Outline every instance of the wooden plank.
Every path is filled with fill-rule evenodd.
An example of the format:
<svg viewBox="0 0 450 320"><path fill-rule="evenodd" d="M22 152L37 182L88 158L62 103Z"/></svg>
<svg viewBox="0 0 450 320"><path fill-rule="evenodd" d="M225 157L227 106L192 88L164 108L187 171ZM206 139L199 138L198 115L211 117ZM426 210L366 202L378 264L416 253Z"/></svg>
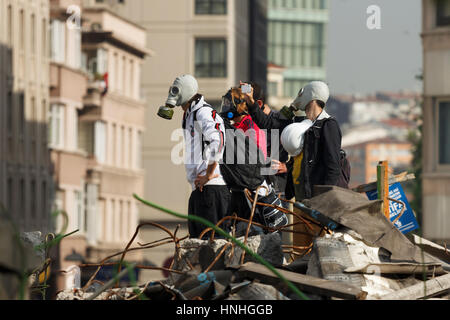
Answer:
<svg viewBox="0 0 450 320"><path fill-rule="evenodd" d="M446 274L441 264L437 263L428 263L424 264L416 263L371 263L361 266L346 268L343 272L350 273L379 274L421 274L425 273L427 275L441 275Z"/></svg>
<svg viewBox="0 0 450 320"><path fill-rule="evenodd" d="M408 174L405 172L398 175L393 176L389 177L389 185L399 182L404 182L416 179L415 174ZM359 193L363 193L375 190L377 189L377 182L371 182L371 183L360 185L351 190Z"/></svg>
<svg viewBox="0 0 450 320"><path fill-rule="evenodd" d="M295 285L301 290L305 292L331 297L335 297L344 299L361 300L365 299L368 293L355 286L340 282L323 279L279 269L277 269L284 277ZM245 264L239 269L237 273L239 277L246 278L256 279L263 283L272 285L276 287L278 286L280 290L286 290L279 287L285 284L280 279L264 266L260 264L250 262Z"/></svg>
<svg viewBox="0 0 450 320"><path fill-rule="evenodd" d="M378 166L377 167L377 181L378 199L384 200L383 201L382 209L383 213L388 220L390 220L389 206L389 202L388 198L389 194L388 171L388 161L380 161Z"/></svg>
<svg viewBox="0 0 450 320"><path fill-rule="evenodd" d="M394 292L381 297L380 300L413 300L422 299L447 293L450 293L450 273L442 276L429 280L423 283L419 283L415 285Z"/></svg>

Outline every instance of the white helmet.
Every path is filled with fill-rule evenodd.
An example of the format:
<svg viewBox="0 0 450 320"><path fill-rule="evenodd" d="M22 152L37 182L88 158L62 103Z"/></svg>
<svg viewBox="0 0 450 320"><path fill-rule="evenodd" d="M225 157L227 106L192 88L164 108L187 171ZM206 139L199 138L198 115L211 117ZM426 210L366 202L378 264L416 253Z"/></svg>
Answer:
<svg viewBox="0 0 450 320"><path fill-rule="evenodd" d="M294 123L286 127L283 131L281 135L281 143L285 150L292 156L297 156L301 153L303 149L304 139L304 134L313 124L312 120L306 119L300 123Z"/></svg>
<svg viewBox="0 0 450 320"><path fill-rule="evenodd" d="M193 76L189 75L183 75L176 78L173 84L170 88L168 98L165 105L176 107L174 106L182 106L198 93L198 82Z"/></svg>
<svg viewBox="0 0 450 320"><path fill-rule="evenodd" d="M297 110L306 111L306 107L311 101L316 100L322 101L326 104L328 100L330 95L329 88L327 84L321 81L313 81L300 90L297 97L292 104Z"/></svg>

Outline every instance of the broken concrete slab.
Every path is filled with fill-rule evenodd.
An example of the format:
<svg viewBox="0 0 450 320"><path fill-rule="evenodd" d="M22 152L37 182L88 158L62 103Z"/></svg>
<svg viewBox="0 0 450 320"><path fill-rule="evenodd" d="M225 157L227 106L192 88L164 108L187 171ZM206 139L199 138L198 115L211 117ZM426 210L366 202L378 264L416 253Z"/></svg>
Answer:
<svg viewBox="0 0 450 320"><path fill-rule="evenodd" d="M312 257L308 265L308 269L307 274L313 276L354 285L367 293L369 299L377 298L416 283L421 282L412 276L406 279L394 279L382 275L376 268L374 274L365 274L347 273L346 270L353 268L362 268L367 265L384 263L388 261L389 257L381 248L370 246L363 242L360 235L350 230L346 230L350 233L339 232L320 238L315 239L312 253Z"/></svg>
<svg viewBox="0 0 450 320"><path fill-rule="evenodd" d="M302 201L305 205L318 211L326 216L342 225L355 231L361 235L365 243L375 247L382 247L388 250L392 255L390 259L400 261L433 262L427 256L425 261L423 261L419 248L412 243L382 214L381 209L382 201L378 200L372 201L368 200L366 196L352 191L334 186L316 186L315 191L316 197Z"/></svg>
<svg viewBox="0 0 450 320"><path fill-rule="evenodd" d="M317 294L328 297L334 297L353 300L358 299L362 300L366 298L367 293L355 286L341 282L331 281L307 275L298 274L293 272L286 271L281 269L276 270L301 290L307 293ZM257 279L262 283L272 285L285 294L287 294L288 290L284 283L280 279L264 266L253 262L245 263L238 271L236 276L240 279Z"/></svg>
<svg viewBox="0 0 450 320"><path fill-rule="evenodd" d="M450 264L450 251L447 249L433 242L414 234L411 234L411 235L407 237L416 245L423 249L425 252L441 260L447 264Z"/></svg>
<svg viewBox="0 0 450 320"><path fill-rule="evenodd" d="M187 271L191 270L190 265L200 269L195 271L202 272L211 264L222 249L226 244L228 246L219 260L214 265L210 270L222 269L228 267L239 265L243 250L239 246L232 247L229 241L222 239L215 239L215 241L194 239L188 239L180 243L181 248L175 258L173 269L181 271ZM247 238L247 245L250 249L258 254L271 264L277 266L282 266L284 257L282 249L282 239L278 234L272 233L271 234L259 235ZM246 253L244 262L256 260L250 255ZM175 280L179 278L178 274L171 277ZM237 239L244 243L244 236Z"/></svg>
<svg viewBox="0 0 450 320"><path fill-rule="evenodd" d="M133 290L136 288L115 288L108 291L103 292L92 300L124 300L134 295ZM59 292L56 297L56 300L88 300L94 293L84 291L80 289L70 289Z"/></svg>
<svg viewBox="0 0 450 320"><path fill-rule="evenodd" d="M445 275L428 280L425 282L421 282L394 292L390 294L380 297L381 300L410 300L425 299L429 297L434 297L440 295L445 295L450 293L450 273Z"/></svg>

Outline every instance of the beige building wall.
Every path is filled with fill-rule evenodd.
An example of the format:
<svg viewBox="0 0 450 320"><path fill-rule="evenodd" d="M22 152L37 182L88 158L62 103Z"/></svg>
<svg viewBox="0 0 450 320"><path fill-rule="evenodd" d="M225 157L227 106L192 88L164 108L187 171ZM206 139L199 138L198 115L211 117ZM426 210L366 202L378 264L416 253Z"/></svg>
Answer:
<svg viewBox="0 0 450 320"><path fill-rule="evenodd" d="M435 240L448 241L450 237L450 164L441 164L439 159L440 129L439 103L444 102L450 102L450 23L439 26L437 24L437 12L436 1L422 0L423 14L423 26L422 39L424 55L423 60L424 79L423 136L423 226L424 237ZM448 7L446 13L448 17Z"/></svg>
<svg viewBox="0 0 450 320"><path fill-rule="evenodd" d="M52 230L50 219L50 205L52 186L51 169L47 144L47 127L46 120L49 101L49 1L45 0L28 1L22 0L0 0L0 202L4 204L13 217L15 222L21 231L33 231L38 230L44 233Z"/></svg>

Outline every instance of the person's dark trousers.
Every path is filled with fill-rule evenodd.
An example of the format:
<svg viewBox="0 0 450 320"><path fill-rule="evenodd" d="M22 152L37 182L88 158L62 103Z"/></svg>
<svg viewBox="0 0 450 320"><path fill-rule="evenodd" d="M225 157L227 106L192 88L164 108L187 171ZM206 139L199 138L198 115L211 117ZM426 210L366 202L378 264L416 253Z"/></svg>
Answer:
<svg viewBox="0 0 450 320"><path fill-rule="evenodd" d="M207 185L203 187L203 193L198 188L192 192L189 201L188 214L201 217L209 221L215 225L224 217L230 215L230 210L231 194L227 186L217 185ZM200 223L189 220L188 226L190 238L198 238L202 231L208 227ZM205 238L211 234L209 232Z"/></svg>

